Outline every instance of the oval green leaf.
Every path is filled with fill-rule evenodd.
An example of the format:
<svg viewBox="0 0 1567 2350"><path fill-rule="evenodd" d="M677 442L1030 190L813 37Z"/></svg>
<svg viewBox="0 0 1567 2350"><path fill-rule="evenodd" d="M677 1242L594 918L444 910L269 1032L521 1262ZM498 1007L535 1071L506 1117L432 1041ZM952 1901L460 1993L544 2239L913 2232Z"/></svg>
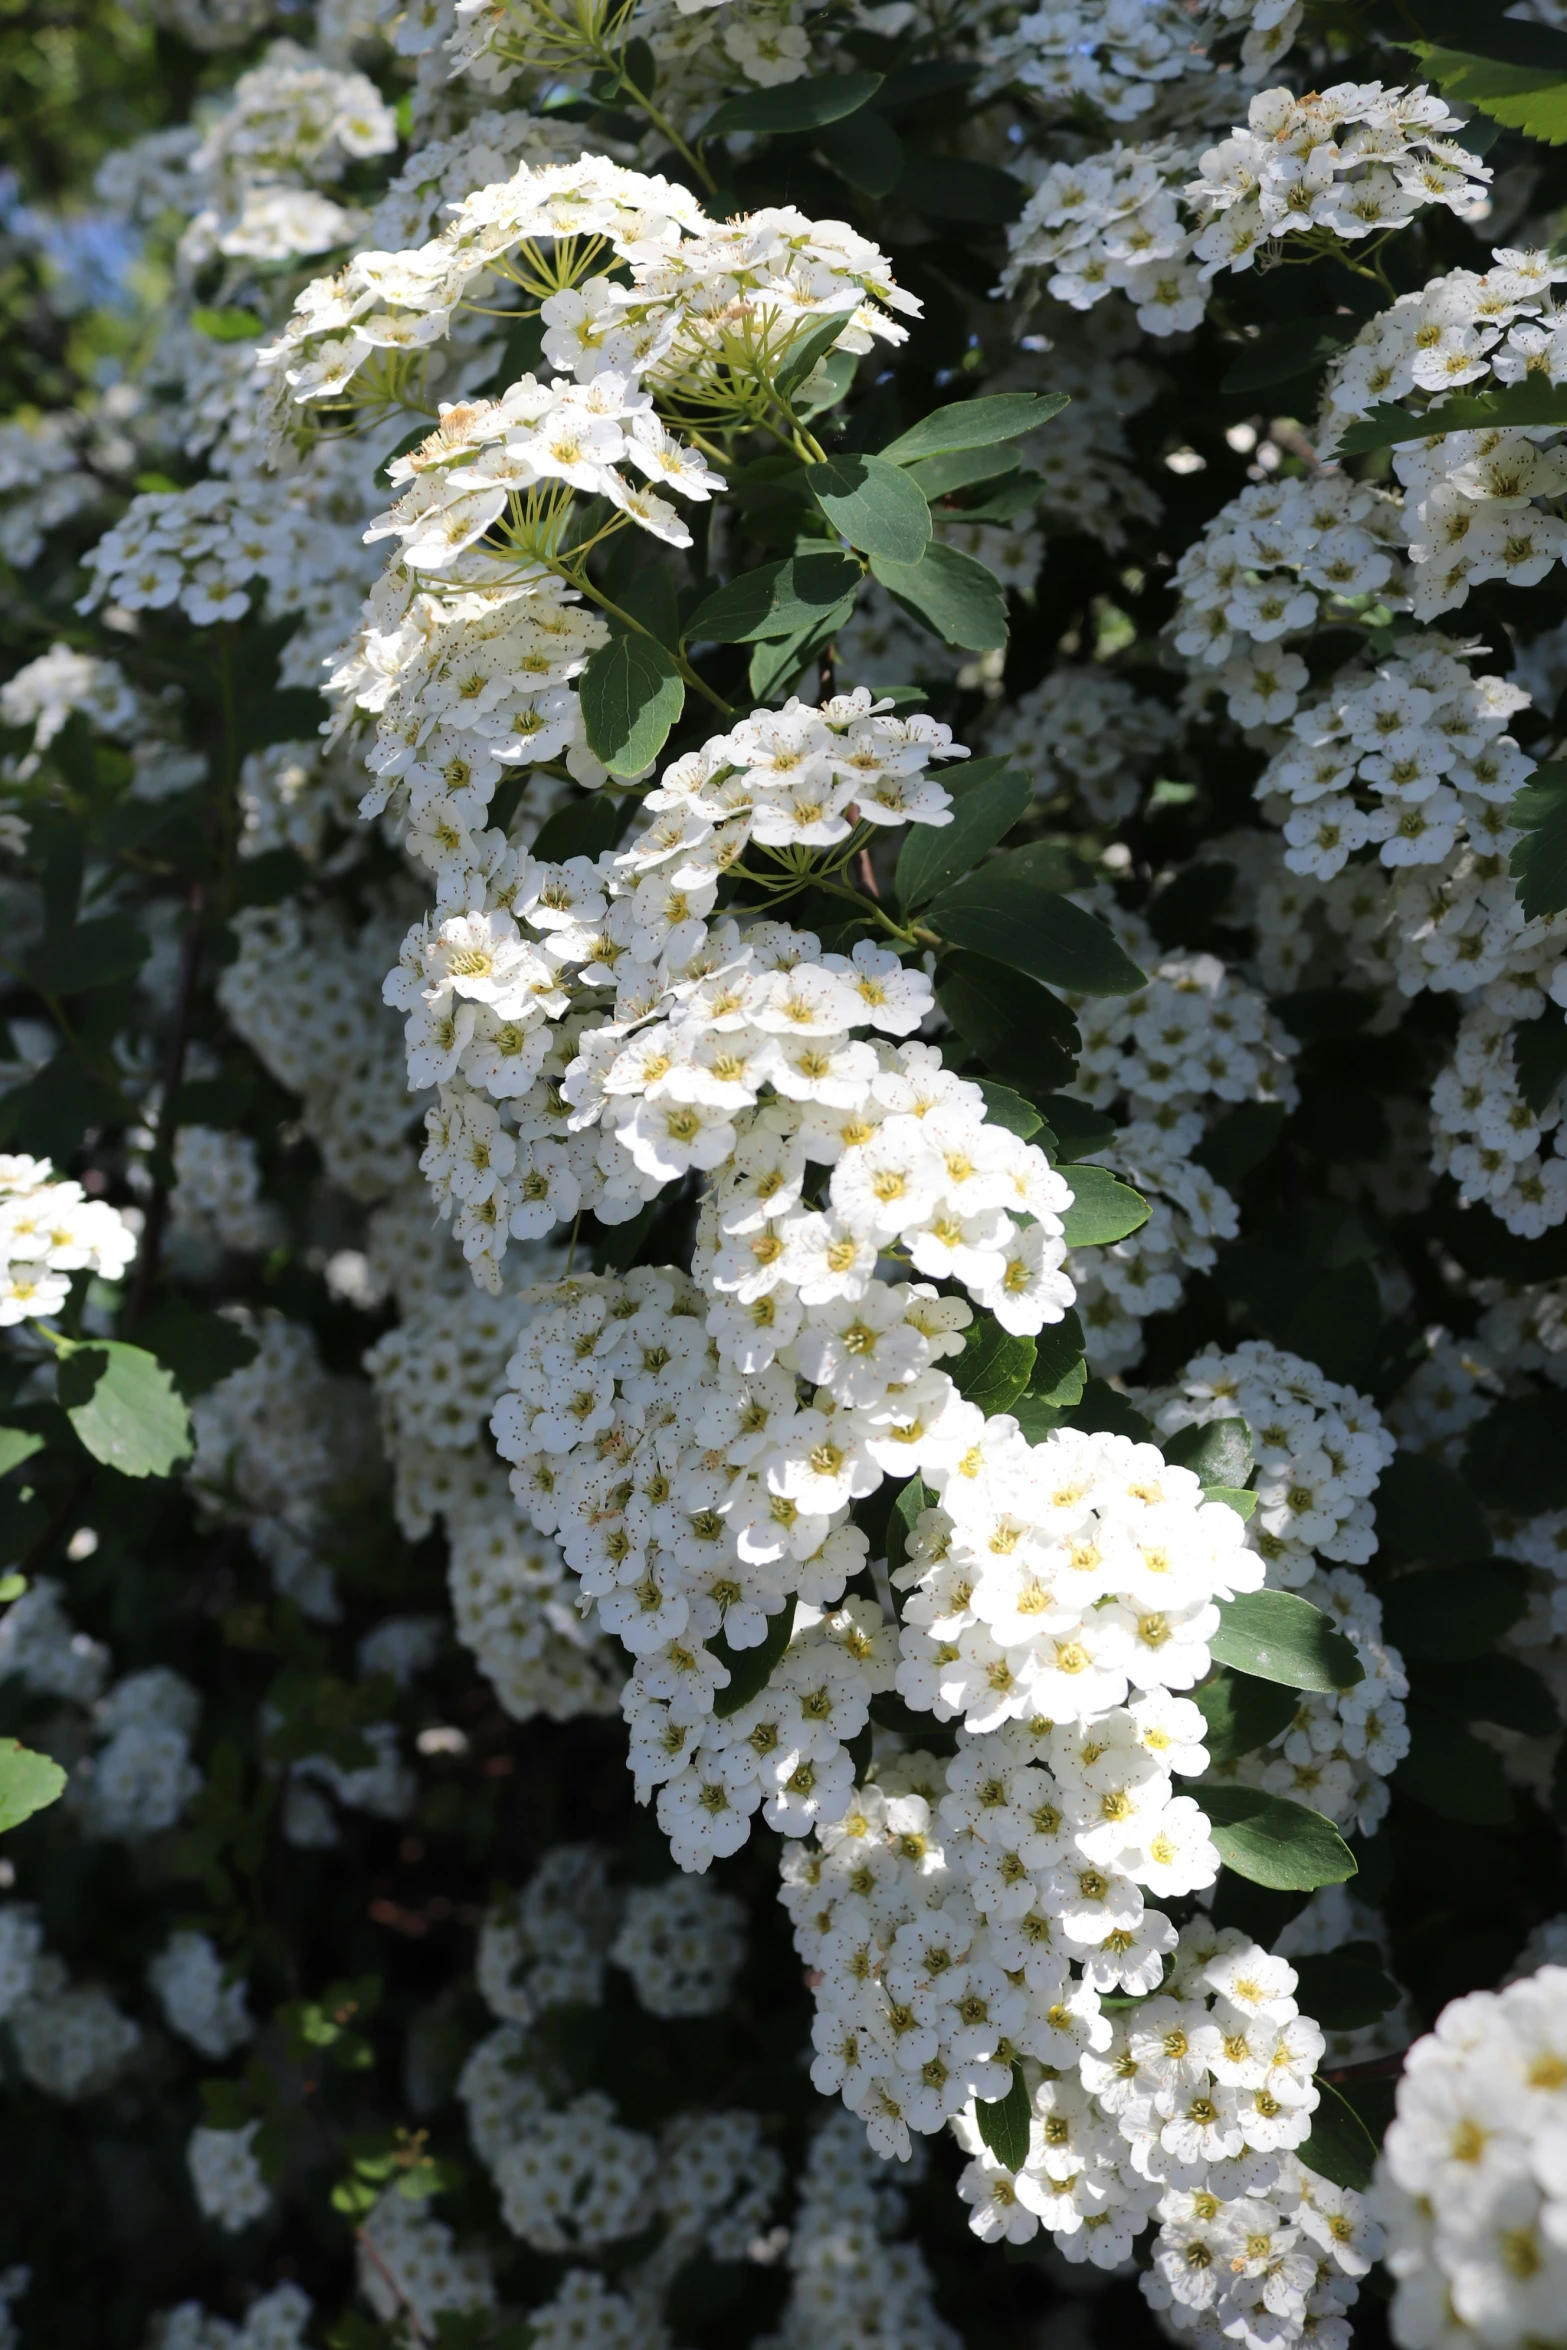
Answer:
<svg viewBox="0 0 1567 2350"><path fill-rule="evenodd" d="M60 1360L57 1371L57 1396L82 1444L95 1459L128 1477L164 1476L193 1449L187 1408L169 1372L150 1351L120 1342L98 1341L75 1347Z"/></svg>
<svg viewBox="0 0 1567 2350"><path fill-rule="evenodd" d="M850 544L867 554L897 565L917 566L932 538L930 508L921 488L896 466L879 457L850 453L807 466L804 477L823 514Z"/></svg>
<svg viewBox="0 0 1567 2350"><path fill-rule="evenodd" d="M1063 1174L1072 1187L1073 1200L1063 1219L1064 1236L1070 1248L1106 1245L1123 1239L1147 1222L1150 1211L1147 1202L1130 1185L1123 1184L1106 1169L1090 1164L1076 1164Z"/></svg>
<svg viewBox="0 0 1567 2350"><path fill-rule="evenodd" d="M629 632L616 634L592 655L583 670L579 689L584 728L589 747L612 774L623 777L637 776L656 759L684 705L685 685L673 657L655 638Z"/></svg>
<svg viewBox="0 0 1567 2350"><path fill-rule="evenodd" d="M0 1831L9 1830L58 1799L66 1785L66 1772L52 1759L22 1746L15 1738L0 1739Z"/></svg>
<svg viewBox="0 0 1567 2350"><path fill-rule="evenodd" d="M1281 1891L1310 1891L1323 1884L1346 1882L1358 1872L1354 1854L1327 1819L1303 1806L1253 1788L1202 1781L1194 1791L1208 1818L1213 1840L1225 1865L1246 1880Z"/></svg>
<svg viewBox="0 0 1567 2350"><path fill-rule="evenodd" d="M875 71L801 80L731 98L719 107L701 131L701 140L735 133L786 134L812 130L846 118L861 109L880 90L884 77Z"/></svg>
<svg viewBox="0 0 1567 2350"><path fill-rule="evenodd" d="M1365 1672L1354 1646L1325 1614L1295 1593L1264 1590L1241 1594L1220 1606L1221 1626L1208 1645L1215 1660L1247 1674L1297 1690L1338 1691L1362 1682Z"/></svg>
<svg viewBox="0 0 1567 2350"><path fill-rule="evenodd" d="M1107 924L1057 892L1031 879L1004 855L945 891L926 908L923 920L948 944L968 948L1024 972L1046 985L1089 996L1132 994L1145 984L1145 976L1123 951Z"/></svg>
<svg viewBox="0 0 1567 2350"><path fill-rule="evenodd" d="M1022 2065L1014 2058L1011 2082L1005 2096L995 2101L976 2100L976 2122L983 2142L1001 2164L1013 2171L1021 2170L1027 2162L1031 2138L1031 2103Z"/></svg>
<svg viewBox="0 0 1567 2350"><path fill-rule="evenodd" d="M714 1713L726 1718L761 1693L792 1638L796 1606L795 1596L791 1594L777 1613L768 1617L763 1641L755 1646L734 1651L722 1632L707 1642L708 1649L722 1661L730 1675L728 1684L714 1695Z"/></svg>
<svg viewBox="0 0 1567 2350"><path fill-rule="evenodd" d="M910 825L898 861L894 882L901 905L912 912L966 873L1010 832L1034 798L1030 778L1010 766L1004 756L979 761L945 779L953 797L952 821L946 825Z"/></svg>
<svg viewBox="0 0 1567 2350"><path fill-rule="evenodd" d="M932 539L918 563L896 563L875 555L871 560L872 574L901 604L947 642L962 649L979 651L999 649L1007 642L1008 624L1005 597L999 582L986 566L940 541Z"/></svg>
<svg viewBox="0 0 1567 2350"><path fill-rule="evenodd" d="M957 451L988 447L1015 439L1050 420L1069 404L1069 394L1006 393L984 396L939 407L885 447L879 454L902 466Z"/></svg>

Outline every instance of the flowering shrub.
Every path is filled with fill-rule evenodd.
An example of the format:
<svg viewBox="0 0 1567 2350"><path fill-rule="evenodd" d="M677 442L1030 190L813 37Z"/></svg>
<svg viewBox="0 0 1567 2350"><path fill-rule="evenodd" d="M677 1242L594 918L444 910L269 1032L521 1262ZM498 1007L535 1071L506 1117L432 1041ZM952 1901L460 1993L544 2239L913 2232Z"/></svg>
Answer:
<svg viewBox="0 0 1567 2350"><path fill-rule="evenodd" d="M765 0L63 1L47 42L0 51L21 157L4 219L0 565L0 1266L0 2071L11 2160L0 2215L0 2350L988 2350L1006 2344L1537 2350L1567 2341L1567 755L1567 338L1561 12L1383 0L1049 0L1037 9Z"/></svg>

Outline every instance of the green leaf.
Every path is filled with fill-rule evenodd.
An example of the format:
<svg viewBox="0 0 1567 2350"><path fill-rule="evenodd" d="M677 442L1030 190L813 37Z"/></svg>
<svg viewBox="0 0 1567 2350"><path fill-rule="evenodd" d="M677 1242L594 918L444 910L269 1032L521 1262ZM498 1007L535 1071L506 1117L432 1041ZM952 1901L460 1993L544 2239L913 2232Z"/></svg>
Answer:
<svg viewBox="0 0 1567 2350"><path fill-rule="evenodd" d="M1265 329L1242 349L1220 381L1219 388L1224 393L1243 394L1291 380L1309 370L1315 372L1344 347L1345 335L1335 330L1334 322L1315 317L1288 320Z"/></svg>
<svg viewBox="0 0 1567 2350"><path fill-rule="evenodd" d="M66 1772L53 1759L23 1747L15 1738L0 1738L0 1833L15 1827L40 1810L57 1801L66 1784Z"/></svg>
<svg viewBox="0 0 1567 2350"><path fill-rule="evenodd" d="M1472 1565L1435 1567L1398 1577L1384 1587L1383 1626L1385 1638L1409 1660L1460 1661L1473 1658L1486 1649L1522 1615L1528 1603L1528 1576L1523 1568L1509 1559L1492 1557Z"/></svg>
<svg viewBox="0 0 1567 2350"><path fill-rule="evenodd" d="M34 1432L8 1426L0 1426L0 1477L4 1476L44 1449L45 1439Z"/></svg>
<svg viewBox="0 0 1567 2350"><path fill-rule="evenodd" d="M1196 1787L1196 1797L1209 1819L1211 1835L1225 1865L1248 1881L1283 1891L1310 1891L1323 1884L1346 1882L1358 1872L1354 1854L1327 1819L1306 1807L1256 1789L1203 1781Z"/></svg>
<svg viewBox="0 0 1567 2350"><path fill-rule="evenodd" d="M971 948L1051 986L1088 996L1130 995L1146 983L1145 975L1125 954L1107 924L1055 891L1042 887L1005 854L941 893L925 910L922 920L948 945Z"/></svg>
<svg viewBox="0 0 1567 2350"><path fill-rule="evenodd" d="M1533 1738L1553 1737L1562 1728L1562 1717L1556 1701L1541 1675L1517 1656L1491 1651L1450 1663L1410 1661L1409 1672L1414 1697L1423 1706L1461 1721L1486 1721Z"/></svg>
<svg viewBox="0 0 1567 2350"><path fill-rule="evenodd" d="M1087 1433L1107 1433L1124 1435L1139 1443L1153 1442L1153 1431L1146 1417L1121 1393L1102 1378L1091 1377L1086 1380L1081 1403L1071 1414L1071 1425Z"/></svg>
<svg viewBox="0 0 1567 2350"><path fill-rule="evenodd" d="M616 844L625 802L612 792L600 790L571 801L554 812L541 827L531 847L531 854L542 860L563 863L578 855L594 859Z"/></svg>
<svg viewBox="0 0 1567 2350"><path fill-rule="evenodd" d="M755 1646L734 1651L721 1632L705 1644L724 1663L730 1675L728 1685L716 1693L713 1712L724 1718L734 1713L765 1689L774 1669L790 1644L797 1602L791 1593L778 1613L768 1616L763 1640Z"/></svg>
<svg viewBox="0 0 1567 2350"><path fill-rule="evenodd" d="M229 1318L195 1308L179 1292L166 1290L135 1324L137 1337L172 1374L181 1394L189 1401L208 1391L222 1379L251 1362L259 1352L259 1342Z"/></svg>
<svg viewBox="0 0 1567 2350"><path fill-rule="evenodd" d="M985 2145L1006 2168L1015 2172L1024 2168L1030 2151L1032 2108L1022 2064L1014 2058L1010 2085L1004 2097L992 2101L976 2100L975 2111L979 2133Z"/></svg>
<svg viewBox="0 0 1567 2350"><path fill-rule="evenodd" d="M1042 1096L1040 1105L1055 1142L1050 1154L1054 1163L1062 1166L1080 1162L1113 1144L1116 1131L1115 1122L1107 1114L1069 1095L1054 1093Z"/></svg>
<svg viewBox="0 0 1567 2350"><path fill-rule="evenodd" d="M1286 1115L1283 1104L1254 1102L1239 1105L1221 1117L1192 1155L1221 1184L1233 1191L1245 1177L1264 1161L1277 1143Z"/></svg>
<svg viewBox="0 0 1567 2350"><path fill-rule="evenodd" d="M1364 1940L1347 1943L1331 1951L1291 1957L1298 1979L1297 2004L1325 2030L1340 2032L1366 2028L1398 2004L1400 1988L1387 1974L1375 1942Z"/></svg>
<svg viewBox="0 0 1567 2350"><path fill-rule="evenodd" d="M613 775L633 778L654 763L684 705L685 686L672 655L653 638L628 631L616 634L590 657L581 675L579 692L584 728L589 747Z"/></svg>
<svg viewBox="0 0 1567 2350"><path fill-rule="evenodd" d="M1567 72L1561 64L1510 62L1422 41L1404 43L1420 58L1425 73L1446 98L1473 106L1505 126L1550 146L1567 144Z"/></svg>
<svg viewBox="0 0 1567 2350"><path fill-rule="evenodd" d="M991 1315L978 1311L967 1333L963 1352L946 1363L957 1390L990 1416L1007 1411L1028 1385L1036 1354L1034 1338L1007 1333Z"/></svg>
<svg viewBox="0 0 1567 2350"><path fill-rule="evenodd" d="M167 1370L150 1351L121 1342L96 1341L71 1347L57 1365L57 1394L78 1437L91 1456L128 1477L163 1476L191 1452L191 1433L185 1404Z"/></svg>
<svg viewBox="0 0 1567 2350"><path fill-rule="evenodd" d="M246 308L234 306L214 308L197 306L190 314L190 323L194 330L206 338L219 343L231 343L245 340L258 335L263 331L264 322L258 314ZM427 433L429 426L420 428Z"/></svg>
<svg viewBox="0 0 1567 2350"><path fill-rule="evenodd" d="M944 778L953 796L952 821L946 825L909 825L896 868L895 885L901 905L911 912L966 873L1007 835L1033 800L1031 779L1010 766L1004 756L974 762L969 768Z"/></svg>
<svg viewBox="0 0 1567 2350"><path fill-rule="evenodd" d="M816 142L818 151L851 186L876 199L887 196L897 184L905 169L905 151L901 139L878 110L871 108L829 127Z"/></svg>
<svg viewBox="0 0 1567 2350"><path fill-rule="evenodd" d="M1297 1693L1274 1684L1226 1670L1191 1693L1207 1723L1205 1743L1213 1766L1226 1764L1271 1742L1288 1728L1298 1709Z"/></svg>
<svg viewBox="0 0 1567 2350"><path fill-rule="evenodd" d="M958 1036L990 1067L1031 1093L1042 1092L1071 1078L1080 1046L1079 1032L1068 1008L1045 988L981 954L954 953L943 956L937 965L936 996Z"/></svg>
<svg viewBox="0 0 1567 2350"><path fill-rule="evenodd" d="M1160 1442L1166 1461L1195 1471L1203 1486L1244 1487L1254 1466L1249 1427L1242 1417L1227 1417L1185 1427Z"/></svg>
<svg viewBox="0 0 1567 2350"><path fill-rule="evenodd" d="M958 158L926 154L912 158L893 192L893 201L916 211L935 222L1000 227L1017 218L1030 193L1019 177L995 165Z"/></svg>
<svg viewBox="0 0 1567 2350"><path fill-rule="evenodd" d="M1346 429L1334 454L1338 458L1463 431L1501 427L1526 429L1539 426L1567 424L1567 385L1557 386L1533 372L1516 383L1483 391L1454 393L1420 413L1387 402L1379 405Z"/></svg>
<svg viewBox="0 0 1567 2350"><path fill-rule="evenodd" d="M1016 439L1048 421L1070 403L1067 393L999 393L953 403L936 409L882 449L881 455L900 465L911 465L921 460L954 452L991 447Z"/></svg>
<svg viewBox="0 0 1567 2350"><path fill-rule="evenodd" d="M1009 478L1019 470L1017 452L1004 444L975 450L960 450L917 461L908 467L909 476L931 502L971 485Z"/></svg>
<svg viewBox="0 0 1567 2350"><path fill-rule="evenodd" d="M698 135L701 140L742 132L762 134L789 134L821 128L858 112L880 90L884 77L878 72L808 78L731 98L719 106Z"/></svg>
<svg viewBox="0 0 1567 2350"><path fill-rule="evenodd" d="M1105 1245L1121 1240L1147 1222L1150 1211L1147 1202L1132 1187L1121 1182L1106 1169L1090 1164L1076 1164L1063 1176L1072 1186L1073 1200L1063 1219L1063 1232L1069 1248Z"/></svg>
<svg viewBox="0 0 1567 2350"><path fill-rule="evenodd" d="M753 698L762 703L790 684L804 665L816 661L854 612L854 597L850 597L831 609L817 621L779 642L758 643L753 651L747 674Z"/></svg>
<svg viewBox="0 0 1567 2350"><path fill-rule="evenodd" d="M67 932L46 937L33 950L26 963L27 975L35 986L50 993L73 995L127 980L139 971L151 951L149 940L128 915L109 915L78 924Z"/></svg>
<svg viewBox="0 0 1567 2350"><path fill-rule="evenodd" d="M1001 1127L1025 1140L1040 1131L1044 1122L1038 1110L1020 1094L990 1079L976 1078L967 1081L977 1084L983 1097L987 1122Z"/></svg>
<svg viewBox="0 0 1567 2350"><path fill-rule="evenodd" d="M1204 1488L1206 1498L1231 1508L1244 1520L1249 1520L1258 1505L1258 1495L1253 1491L1221 1484L1212 1484Z"/></svg>
<svg viewBox="0 0 1567 2350"><path fill-rule="evenodd" d="M1478 1826L1503 1826L1515 1817L1514 1799L1498 1753L1453 1718L1411 1699L1405 1711L1411 1746L1391 1775L1394 1785L1440 1817Z"/></svg>
<svg viewBox="0 0 1567 2350"><path fill-rule="evenodd" d="M1035 1339L1035 1360L1029 1383L1030 1391L1049 1404L1066 1407L1080 1400L1086 1383L1084 1334L1077 1311L1068 1308L1059 1321L1045 1324Z"/></svg>
<svg viewBox="0 0 1567 2350"><path fill-rule="evenodd" d="M1467 1440L1462 1465L1466 1483L1486 1506L1528 1517L1567 1507L1567 1394L1557 1391L1505 1399L1474 1425Z"/></svg>
<svg viewBox="0 0 1567 2350"><path fill-rule="evenodd" d="M871 557L872 574L897 601L947 642L962 649L980 651L1003 648L1009 634L1005 596L999 582L985 565L938 540L932 540L917 563L893 563L880 556Z"/></svg>
<svg viewBox="0 0 1567 2350"><path fill-rule="evenodd" d="M819 553L801 554L744 574L707 597L693 612L683 631L686 642L746 643L785 637L814 626L856 593L863 575L861 567L849 554L826 549Z"/></svg>
<svg viewBox="0 0 1567 2350"><path fill-rule="evenodd" d="M1550 1107L1567 1073L1567 1018L1554 1004L1546 1013L1514 1027L1511 1038L1514 1065L1520 1092L1526 1104L1537 1115L1543 1115Z"/></svg>
<svg viewBox="0 0 1567 2350"><path fill-rule="evenodd" d="M834 349L839 337L852 320L855 311L847 309L818 320L793 340L774 373L774 388L786 401L811 375L817 366Z"/></svg>
<svg viewBox="0 0 1567 2350"><path fill-rule="evenodd" d="M1374 1498L1378 1542L1431 1566L1457 1566L1485 1556L1493 1546L1483 1510L1458 1474L1435 1459L1399 1449L1382 1473Z"/></svg>
<svg viewBox="0 0 1567 2350"><path fill-rule="evenodd" d="M1262 1590L1238 1595L1220 1606L1220 1629L1209 1642L1210 1654L1218 1661L1251 1676L1299 1690L1328 1692L1348 1689L1364 1679L1364 1670L1354 1646L1324 1613L1293 1592Z"/></svg>
<svg viewBox="0 0 1567 2350"><path fill-rule="evenodd" d="M1312 2116L1312 2127L1306 2139L1295 2150L1297 2160L1338 2187L1364 2193L1371 2187L1378 2149L1360 2117L1334 2086L1319 2075L1315 2083L1320 2100Z"/></svg>
<svg viewBox="0 0 1567 2350"><path fill-rule="evenodd" d="M907 1553L907 1541L918 1519L933 1497L927 1494L920 1477L917 1473L906 1481L895 1496L888 1516L886 1557L889 1574L894 1573L905 1564Z"/></svg>
<svg viewBox="0 0 1567 2350"><path fill-rule="evenodd" d="M922 491L899 467L879 457L850 452L807 466L804 478L822 512L840 534L861 551L900 566L917 566L932 536L929 505Z"/></svg>

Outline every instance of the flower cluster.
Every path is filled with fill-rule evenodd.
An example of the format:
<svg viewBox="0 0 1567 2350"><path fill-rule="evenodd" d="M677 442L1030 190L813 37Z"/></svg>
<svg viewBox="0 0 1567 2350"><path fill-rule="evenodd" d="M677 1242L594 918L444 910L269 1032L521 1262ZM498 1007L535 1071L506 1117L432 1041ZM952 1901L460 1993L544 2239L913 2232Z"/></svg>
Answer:
<svg viewBox="0 0 1567 2350"><path fill-rule="evenodd" d="M1302 636L1348 601L1357 613L1370 601L1396 611L1403 597L1404 567L1399 553L1402 511L1389 494L1335 473L1256 482L1230 501L1183 554L1173 574L1181 598L1173 629L1173 645L1202 681L1204 671L1215 671L1231 715L1241 727L1282 724L1293 716L1308 682L1307 665L1287 641Z"/></svg>
<svg viewBox="0 0 1567 2350"><path fill-rule="evenodd" d="M1562 2129L1567 2110L1567 1967L1547 1965L1496 1993L1477 1991L1448 2005L1432 2032L1408 2050L1378 2171L1376 2203L1388 2236L1387 2265L1396 2282L1391 2317L1394 2339L1411 2350L1446 2339L1478 2338L1510 2350L1558 2331L1567 2281L1567 2252L1563 2248Z"/></svg>
<svg viewBox="0 0 1567 2350"><path fill-rule="evenodd" d="M248 2006L244 1977L230 1974L210 1936L183 1928L175 1931L149 1964L148 1981L161 2003L169 2028L204 2055L220 2063L251 2038L255 2028Z"/></svg>
<svg viewBox="0 0 1567 2350"><path fill-rule="evenodd" d="M0 1278L0 1328L56 1313L66 1301L74 1275L87 1271L109 1281L120 1281L136 1253L136 1236L121 1213L100 1200L89 1198L79 1183L57 1178L49 1159L0 1154L0 1241L6 1260Z"/></svg>
<svg viewBox="0 0 1567 2350"><path fill-rule="evenodd" d="M1070 793L1095 823L1112 827L1137 808L1150 767L1177 740L1177 721L1164 704L1138 692L1125 677L1106 667L1083 665L1051 671L1039 686L1001 705L987 730L987 745L1010 756L1034 776L1042 798L1060 790Z"/></svg>
<svg viewBox="0 0 1567 2350"><path fill-rule="evenodd" d="M906 2216L906 2196L868 2145L852 2114L835 2112L815 2131L803 2170L786 2256L793 2282L778 2333L762 2338L757 2350L858 2350L879 2338L901 2350L959 2350L959 2335L937 2313L929 2271L917 2245L897 2240ZM902 2175L920 2175L916 2161Z"/></svg>

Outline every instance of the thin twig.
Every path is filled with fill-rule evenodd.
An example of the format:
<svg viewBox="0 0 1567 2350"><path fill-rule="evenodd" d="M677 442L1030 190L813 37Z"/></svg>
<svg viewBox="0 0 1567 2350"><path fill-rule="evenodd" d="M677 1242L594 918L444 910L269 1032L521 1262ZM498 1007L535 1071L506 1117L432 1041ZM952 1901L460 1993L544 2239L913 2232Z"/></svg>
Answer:
<svg viewBox="0 0 1567 2350"><path fill-rule="evenodd" d="M364 2226L360 2225L355 2231L356 2240L406 2315L415 2338L421 2342L429 2342L433 2339L424 2326L416 2309Z"/></svg>

